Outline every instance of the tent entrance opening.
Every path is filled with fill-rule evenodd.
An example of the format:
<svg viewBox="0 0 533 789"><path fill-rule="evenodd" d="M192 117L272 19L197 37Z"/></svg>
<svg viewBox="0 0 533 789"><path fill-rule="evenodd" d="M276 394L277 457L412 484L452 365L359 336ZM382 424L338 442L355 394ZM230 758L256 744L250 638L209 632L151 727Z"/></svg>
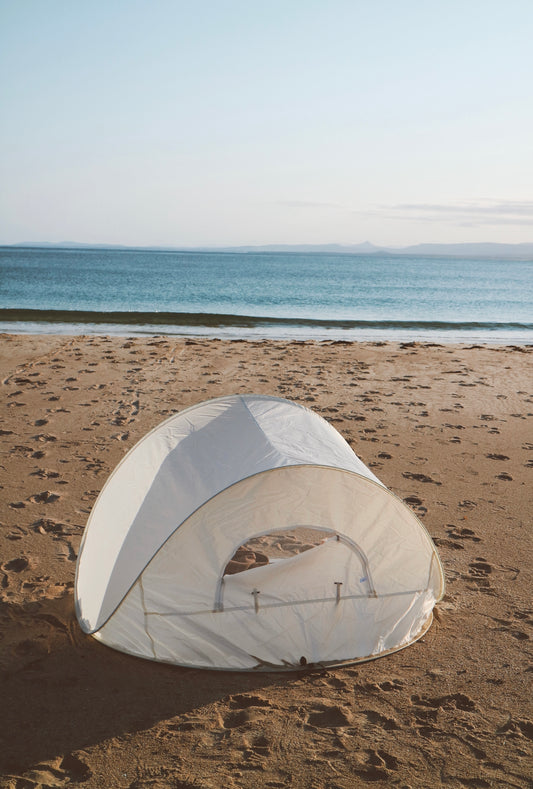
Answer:
<svg viewBox="0 0 533 789"><path fill-rule="evenodd" d="M328 530L302 526L291 530L285 530L257 536L240 545L226 565L219 582L214 610L220 612L235 609L253 609L256 614L269 608L284 606L297 606L319 602L337 605L347 597L357 598L376 597L366 556L357 545L345 537Z"/></svg>

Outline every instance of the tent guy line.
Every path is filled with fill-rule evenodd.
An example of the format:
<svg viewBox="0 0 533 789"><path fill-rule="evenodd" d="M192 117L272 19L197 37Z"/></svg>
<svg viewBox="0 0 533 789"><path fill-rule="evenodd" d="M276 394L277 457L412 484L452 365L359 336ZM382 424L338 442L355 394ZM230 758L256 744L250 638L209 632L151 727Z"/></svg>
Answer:
<svg viewBox="0 0 533 789"><path fill-rule="evenodd" d="M185 617L206 614L250 610L256 607L254 604L248 605L229 607L221 609L185 611L162 612L148 610L144 612L147 616L176 617ZM411 596L421 594L428 591L428 586L424 589L420 589L392 592L380 595L376 594L340 595L340 603L344 600L366 599L370 598L381 599L403 596ZM339 602L337 595L330 597L315 598L304 600L293 600L270 603L260 603L259 609L276 608L287 606L291 606L304 605L318 603Z"/></svg>

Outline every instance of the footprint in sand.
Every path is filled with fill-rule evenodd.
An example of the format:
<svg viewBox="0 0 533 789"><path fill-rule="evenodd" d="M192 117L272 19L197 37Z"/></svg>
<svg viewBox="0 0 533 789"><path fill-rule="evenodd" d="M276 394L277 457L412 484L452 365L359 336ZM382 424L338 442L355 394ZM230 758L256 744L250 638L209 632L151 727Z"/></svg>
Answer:
<svg viewBox="0 0 533 789"><path fill-rule="evenodd" d="M54 538L59 544L56 548L58 558L62 561L67 561L76 562L77 558L77 554L72 545L70 540L58 537Z"/></svg>
<svg viewBox="0 0 533 789"><path fill-rule="evenodd" d="M246 694L239 694L230 698L230 706L234 709L247 709L251 707L271 707L272 705L270 701L264 697L256 695Z"/></svg>
<svg viewBox="0 0 533 789"><path fill-rule="evenodd" d="M518 609L514 611L514 617L522 622L524 622L529 625L533 627L533 610L528 609L522 611Z"/></svg>
<svg viewBox="0 0 533 789"><path fill-rule="evenodd" d="M28 501L35 503L45 503L47 504L56 502L60 499L60 495L56 493L49 491L44 491L28 498Z"/></svg>
<svg viewBox="0 0 533 789"><path fill-rule="evenodd" d="M495 478L505 481L512 481L513 477L509 474L505 472L503 472L495 476L497 477Z"/></svg>
<svg viewBox="0 0 533 789"><path fill-rule="evenodd" d="M39 434L32 437L33 439L43 443L53 442L57 441L57 437L55 435L51 434L46 434L42 433L44 434Z"/></svg>
<svg viewBox="0 0 533 789"><path fill-rule="evenodd" d="M509 717L509 719L496 731L499 733L521 735L532 741L533 739L533 721L528 719L521 719Z"/></svg>
<svg viewBox="0 0 533 789"><path fill-rule="evenodd" d="M477 710L476 704L468 695L458 692L458 693L429 698L416 694L411 697L411 701L414 706L420 707L424 707L438 710L439 708L446 709L455 709L469 712L473 712Z"/></svg>
<svg viewBox="0 0 533 789"><path fill-rule="evenodd" d="M325 680L325 684L335 689L343 690L348 688L348 684L343 680L339 678L335 677L330 677Z"/></svg>
<svg viewBox="0 0 533 789"><path fill-rule="evenodd" d="M420 518L427 514L427 508L423 505L422 500L418 497L414 495L411 495L404 498L404 502L410 506Z"/></svg>
<svg viewBox="0 0 533 789"><path fill-rule="evenodd" d="M85 470L92 471L96 476L107 468L106 463L102 459L86 456L80 456L80 460L84 461L86 463Z"/></svg>
<svg viewBox="0 0 533 789"><path fill-rule="evenodd" d="M517 640L522 641L530 640L529 634L524 630L517 628L515 620L510 620L494 619L498 622L503 626L494 629L498 632L504 632L508 633Z"/></svg>
<svg viewBox="0 0 533 789"><path fill-rule="evenodd" d="M26 403L25 402L17 401L11 401L13 402L9 402L7 405L8 408L13 408L22 407L26 405Z"/></svg>
<svg viewBox="0 0 533 789"><path fill-rule="evenodd" d="M41 762L28 771L20 781L20 787L58 787L62 787L72 783L77 783L86 781L92 774L90 768L83 761L73 754L69 754L64 757L59 757L53 760ZM19 786L18 780L16 786Z"/></svg>
<svg viewBox="0 0 533 789"><path fill-rule="evenodd" d="M262 717L262 715L257 708L251 707L230 712L222 719L222 724L223 728L228 729L239 728L255 721Z"/></svg>
<svg viewBox="0 0 533 789"><path fill-rule="evenodd" d="M36 471L31 473L30 476L37 476L43 479L49 478L52 479L56 479L60 476L59 472L46 469L39 469Z"/></svg>
<svg viewBox="0 0 533 789"><path fill-rule="evenodd" d="M454 540L444 538L436 537L432 537L434 544L438 547L445 547L454 549L459 550L464 550L464 546L462 543L453 541Z"/></svg>
<svg viewBox="0 0 533 789"><path fill-rule="evenodd" d="M10 452L12 454L20 454L26 457L31 456L33 452L33 448L23 445L15 445L11 447Z"/></svg>
<svg viewBox="0 0 533 789"><path fill-rule="evenodd" d="M404 681L398 678L392 678L394 679L384 681L379 683L378 684L379 689L386 692L401 690L404 686Z"/></svg>
<svg viewBox="0 0 533 789"><path fill-rule="evenodd" d="M485 576L492 574L492 566L482 557L477 557L477 561L470 563L469 566L471 569L470 573L474 575Z"/></svg>
<svg viewBox="0 0 533 789"><path fill-rule="evenodd" d="M306 722L308 726L320 728L330 728L347 727L352 725L352 713L348 708L337 705L316 704L310 713L308 714Z"/></svg>
<svg viewBox="0 0 533 789"><path fill-rule="evenodd" d="M184 777L183 772L179 767L143 767L137 766L135 770L135 779L126 786L126 784L121 784L127 789L163 789L167 787L172 787L176 789L206 789L206 785L195 778ZM231 783L232 788L235 785Z"/></svg>
<svg viewBox="0 0 533 789"><path fill-rule="evenodd" d="M369 723L377 726L380 728L388 731L393 730L401 729L399 722L395 718L386 716L374 710L366 710L361 713L365 715Z"/></svg>
<svg viewBox="0 0 533 789"><path fill-rule="evenodd" d="M12 527L18 531L12 531L5 535L7 540L13 541L17 541L21 539L23 535L27 534L27 531L23 529L19 526Z"/></svg>
<svg viewBox="0 0 533 789"><path fill-rule="evenodd" d="M18 557L7 562L2 565L2 570L9 573L10 572L20 573L29 567L29 560L25 557Z"/></svg>
<svg viewBox="0 0 533 789"><path fill-rule="evenodd" d="M366 781L389 781L392 777L392 773L400 767L398 759L384 750L380 749L366 749L366 759L359 768L355 768L354 772L361 778Z"/></svg>
<svg viewBox="0 0 533 789"><path fill-rule="evenodd" d="M462 528L458 527L453 524L448 524L446 527L449 537L456 540L470 540L474 542L480 542L481 538L476 535L474 531L468 528Z"/></svg>
<svg viewBox="0 0 533 789"><path fill-rule="evenodd" d="M476 557L475 561L470 563L469 566L468 573L462 576L464 580L470 581L474 583L476 587L469 587L470 589L491 595L494 594L493 589L488 576L492 574L493 568L484 557Z"/></svg>
<svg viewBox="0 0 533 789"><path fill-rule="evenodd" d="M46 518L42 518L33 523L32 528L35 532L42 534L69 535L73 533L72 528L66 524Z"/></svg>
<svg viewBox="0 0 533 789"><path fill-rule="evenodd" d="M458 506L463 509L471 510L475 508L477 505L476 503L470 500L463 500L459 502Z"/></svg>
<svg viewBox="0 0 533 789"><path fill-rule="evenodd" d="M442 483L424 474L420 473L407 472L403 472L402 475L404 478L417 481L424 483L431 483L435 484L439 486L443 484Z"/></svg>
<svg viewBox="0 0 533 789"><path fill-rule="evenodd" d="M265 735L261 734L261 735L256 736L252 739L251 746L252 750L261 756L266 756L270 754L272 750L272 745L271 741Z"/></svg>

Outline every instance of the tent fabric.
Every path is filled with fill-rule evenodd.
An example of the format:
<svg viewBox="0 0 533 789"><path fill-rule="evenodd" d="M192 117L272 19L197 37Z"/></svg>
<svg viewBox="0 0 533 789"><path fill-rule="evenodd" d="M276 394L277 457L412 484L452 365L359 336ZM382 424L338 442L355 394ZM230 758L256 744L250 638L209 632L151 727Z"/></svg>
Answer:
<svg viewBox="0 0 533 789"><path fill-rule="evenodd" d="M436 550L427 532L411 510L376 478L331 425L307 408L279 398L255 395L234 395L202 403L171 417L148 434L128 453L107 481L90 515L78 560L76 587L77 614L83 630L112 647L141 657L190 666L241 670L301 667L301 662L330 664L373 658L414 642L429 626L433 606L443 594L443 574ZM306 552L231 576L223 572L238 547L252 538L300 527L317 530L332 536Z"/></svg>

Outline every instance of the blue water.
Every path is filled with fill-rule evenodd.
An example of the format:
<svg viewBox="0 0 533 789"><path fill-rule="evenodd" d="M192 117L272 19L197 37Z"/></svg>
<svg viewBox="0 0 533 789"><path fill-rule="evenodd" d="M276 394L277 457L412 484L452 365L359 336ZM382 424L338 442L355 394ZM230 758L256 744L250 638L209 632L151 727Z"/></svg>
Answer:
<svg viewBox="0 0 533 789"><path fill-rule="evenodd" d="M533 261L512 261L410 256L288 253L171 252L139 250L24 249L0 247L0 327L1 331L155 333L196 334L225 337L334 338L353 339L385 338L533 342Z"/></svg>

